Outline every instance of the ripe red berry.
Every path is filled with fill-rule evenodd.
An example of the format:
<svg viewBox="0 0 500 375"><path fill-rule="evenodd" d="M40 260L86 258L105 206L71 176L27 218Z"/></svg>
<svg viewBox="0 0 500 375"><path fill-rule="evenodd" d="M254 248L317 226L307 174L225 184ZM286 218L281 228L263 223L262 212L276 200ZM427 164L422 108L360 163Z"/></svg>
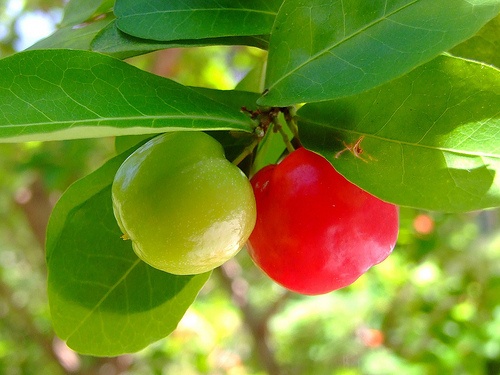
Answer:
<svg viewBox="0 0 500 375"><path fill-rule="evenodd" d="M257 222L249 240L249 252L255 263L271 278L283 286L298 293L311 295L322 294L350 285L372 266L384 260L394 248L398 233L398 209L395 205L382 201L353 184L340 175L325 158L301 147L290 154L279 165L269 165L258 172L251 180L257 204Z"/></svg>

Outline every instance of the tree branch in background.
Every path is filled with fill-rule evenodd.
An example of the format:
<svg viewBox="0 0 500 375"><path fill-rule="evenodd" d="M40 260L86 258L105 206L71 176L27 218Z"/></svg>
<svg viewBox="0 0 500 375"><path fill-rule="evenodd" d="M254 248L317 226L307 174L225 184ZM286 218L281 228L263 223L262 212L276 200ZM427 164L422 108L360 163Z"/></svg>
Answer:
<svg viewBox="0 0 500 375"><path fill-rule="evenodd" d="M254 347L262 365L270 375L278 375L284 373L275 358L274 353L269 343L269 338L268 323L270 318L281 308L283 304L288 298L290 294L286 292L273 304L263 313L255 310L248 301L247 294L248 285L245 279L241 275L241 268L239 264L235 259L232 259L216 269L223 286L231 296L234 302L240 310L243 316L244 323L249 330L253 338L255 345Z"/></svg>
<svg viewBox="0 0 500 375"><path fill-rule="evenodd" d="M18 206L23 212L35 237L43 250L45 245L46 228L53 206L40 178L38 177L32 182L30 186L21 189L16 193L15 201Z"/></svg>

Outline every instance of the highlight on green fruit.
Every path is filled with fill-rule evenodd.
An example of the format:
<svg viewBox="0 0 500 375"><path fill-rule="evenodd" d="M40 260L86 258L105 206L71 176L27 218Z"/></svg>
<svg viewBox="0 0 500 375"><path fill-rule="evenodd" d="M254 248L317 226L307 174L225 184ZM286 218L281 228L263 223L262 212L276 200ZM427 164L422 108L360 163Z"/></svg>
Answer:
<svg viewBox="0 0 500 375"><path fill-rule="evenodd" d="M113 211L119 226L124 234L124 239L130 239L134 250L138 257L153 267L174 274L183 275L207 272L219 266L235 255L244 246L254 227L256 219L256 208L254 195L249 180L240 169L225 158L223 147L212 137L202 132L188 131L166 133L154 138L133 152L120 167L115 176L112 188Z"/></svg>

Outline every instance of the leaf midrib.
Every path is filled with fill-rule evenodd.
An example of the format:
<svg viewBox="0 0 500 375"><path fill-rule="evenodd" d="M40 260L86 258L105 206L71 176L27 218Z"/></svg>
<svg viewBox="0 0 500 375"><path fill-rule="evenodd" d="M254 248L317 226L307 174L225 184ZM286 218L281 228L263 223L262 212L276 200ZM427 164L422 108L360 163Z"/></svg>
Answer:
<svg viewBox="0 0 500 375"><path fill-rule="evenodd" d="M74 330L67 335L66 340L69 340L85 323L97 310L113 291L117 288L119 284L123 282L130 273L141 261L139 257L130 267L126 272L124 272L123 276L118 279L95 305L83 319L82 319L80 323L75 326Z"/></svg>
<svg viewBox="0 0 500 375"><path fill-rule="evenodd" d="M322 123L311 121L308 119L302 119L302 121L308 123L342 132L359 136L363 136L385 142L393 143L394 144L403 145L420 148L437 151L441 151L470 156L487 157L500 160L500 155L491 153L470 151L464 150L458 150L451 148L427 145L419 143L416 143L387 138L379 136L372 134L361 132L333 126Z"/></svg>
<svg viewBox="0 0 500 375"><path fill-rule="evenodd" d="M0 129L14 129L18 127L42 126L58 124L64 125L69 124L88 124L94 122L98 124L108 121L122 121L155 120L177 119L200 120L206 120L217 121L227 123L244 125L249 126L248 122L240 120L232 120L224 117L204 116L195 116L183 115L177 116L173 115L165 116L144 116L125 117L105 117L74 120L67 120L53 121L30 123L24 123L0 125ZM116 128L122 128L121 126Z"/></svg>
<svg viewBox="0 0 500 375"><path fill-rule="evenodd" d="M306 65L332 50L341 44L346 42L379 23L385 20L410 6L414 5L416 3L421 0L414 0L413 2L409 3L402 7L397 9L390 13L385 15L382 17L371 22L362 28L329 47L325 48L321 50L299 65L291 70L267 88L270 90L282 81L299 70Z"/></svg>
<svg viewBox="0 0 500 375"><path fill-rule="evenodd" d="M272 16L276 16L276 12L267 11L242 8L209 8L207 9L195 9L173 10L166 10L146 12L136 13L129 15L119 16L119 19L124 19L140 17L152 15L157 14L180 13L206 12L235 12L250 13L263 14Z"/></svg>

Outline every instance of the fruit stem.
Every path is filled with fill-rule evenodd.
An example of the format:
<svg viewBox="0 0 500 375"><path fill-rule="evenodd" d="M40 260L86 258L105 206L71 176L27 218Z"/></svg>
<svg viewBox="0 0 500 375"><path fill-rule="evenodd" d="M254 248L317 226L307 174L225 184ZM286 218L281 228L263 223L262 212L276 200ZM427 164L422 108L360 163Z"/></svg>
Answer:
<svg viewBox="0 0 500 375"><path fill-rule="evenodd" d="M275 131L278 131L282 137L287 149L290 153L294 151L295 151L295 149L286 133L283 128L277 117L273 117L272 121L274 126Z"/></svg>
<svg viewBox="0 0 500 375"><path fill-rule="evenodd" d="M282 109L286 123L292 133L296 139L299 139L299 136L298 127L294 117L294 108L292 107L287 107Z"/></svg>
<svg viewBox="0 0 500 375"><path fill-rule="evenodd" d="M241 153L232 161L232 164L237 165L239 165L247 156L251 154L260 141L260 138L255 138L252 142L252 143L245 147Z"/></svg>

